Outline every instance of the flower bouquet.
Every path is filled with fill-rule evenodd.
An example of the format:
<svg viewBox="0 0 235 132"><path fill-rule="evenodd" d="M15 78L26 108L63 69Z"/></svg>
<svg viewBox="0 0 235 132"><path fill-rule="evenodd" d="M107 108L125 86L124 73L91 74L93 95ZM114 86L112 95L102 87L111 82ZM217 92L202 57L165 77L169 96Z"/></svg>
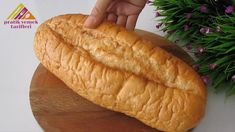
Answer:
<svg viewBox="0 0 235 132"><path fill-rule="evenodd" d="M160 28L162 31L166 32L166 37L170 40L175 42L183 47L188 53L192 55L195 61L192 67L200 74L202 79L206 84L211 85L215 88L216 92L225 91L226 98L227 97L235 94L235 15L234 11L235 5L235 0L155 0L151 1L148 1L149 4L156 7L155 17L159 17L160 21L156 26L156 28Z"/></svg>

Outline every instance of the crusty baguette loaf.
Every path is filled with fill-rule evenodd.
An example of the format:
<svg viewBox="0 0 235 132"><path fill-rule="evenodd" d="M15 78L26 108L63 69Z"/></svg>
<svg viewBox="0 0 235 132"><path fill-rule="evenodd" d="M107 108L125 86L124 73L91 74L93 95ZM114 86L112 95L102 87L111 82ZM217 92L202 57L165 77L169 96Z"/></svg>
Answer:
<svg viewBox="0 0 235 132"><path fill-rule="evenodd" d="M144 40L133 32L127 30L114 24L108 22L104 22L96 29L88 29L83 27L83 23L88 16L71 14L72 15L64 15L52 18L41 25L36 32L34 49L37 56L41 62L45 67L59 78L74 91L85 98L99 105L112 110L124 113L139 120L148 125L159 130L179 132L188 130L195 127L204 114L206 102L206 96L205 87L200 78L192 68L179 59L160 48L155 46L149 42Z"/></svg>

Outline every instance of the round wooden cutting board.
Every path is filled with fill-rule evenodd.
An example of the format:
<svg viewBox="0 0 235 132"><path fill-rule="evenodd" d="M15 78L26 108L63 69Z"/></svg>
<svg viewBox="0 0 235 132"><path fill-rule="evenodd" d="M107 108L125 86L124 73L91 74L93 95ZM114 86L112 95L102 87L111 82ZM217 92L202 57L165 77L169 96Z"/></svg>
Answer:
<svg viewBox="0 0 235 132"><path fill-rule="evenodd" d="M133 118L127 116L123 114L111 111L96 105L89 101L81 97L68 88L64 83L47 70L40 64L37 68L32 79L30 90L30 102L33 113L40 126L47 132L158 132L157 130L150 127ZM189 63L191 62L191 58L181 49L172 43L157 35L141 30L135 31L140 35L156 44L169 52L182 59Z"/></svg>

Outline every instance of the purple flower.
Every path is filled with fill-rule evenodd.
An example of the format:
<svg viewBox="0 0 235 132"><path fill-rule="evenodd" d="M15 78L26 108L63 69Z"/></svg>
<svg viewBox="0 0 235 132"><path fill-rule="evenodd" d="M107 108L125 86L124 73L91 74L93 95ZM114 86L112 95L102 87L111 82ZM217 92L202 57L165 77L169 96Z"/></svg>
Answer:
<svg viewBox="0 0 235 132"><path fill-rule="evenodd" d="M202 47L198 47L197 49L197 53L201 54L206 50Z"/></svg>
<svg viewBox="0 0 235 132"><path fill-rule="evenodd" d="M230 5L231 6L227 6L225 10L226 13L233 13L234 11L234 7Z"/></svg>
<svg viewBox="0 0 235 132"><path fill-rule="evenodd" d="M154 2L150 0L147 0L146 4L150 4Z"/></svg>
<svg viewBox="0 0 235 132"><path fill-rule="evenodd" d="M160 12L157 11L155 14L155 17L161 16Z"/></svg>
<svg viewBox="0 0 235 132"><path fill-rule="evenodd" d="M206 27L205 29L205 33L210 33L211 32L210 28Z"/></svg>
<svg viewBox="0 0 235 132"><path fill-rule="evenodd" d="M201 5L200 8L200 12L205 13L207 13L207 7L205 5Z"/></svg>
<svg viewBox="0 0 235 132"><path fill-rule="evenodd" d="M188 26L190 25L184 25L184 31L188 31L190 27Z"/></svg>
<svg viewBox="0 0 235 132"><path fill-rule="evenodd" d="M201 28L200 31L201 33L205 33L205 28Z"/></svg>
<svg viewBox="0 0 235 132"><path fill-rule="evenodd" d="M189 51L190 50L193 48L192 45L193 44L187 44L186 47Z"/></svg>
<svg viewBox="0 0 235 132"><path fill-rule="evenodd" d="M212 70L216 68L217 64L209 64L209 68Z"/></svg>
<svg viewBox="0 0 235 132"><path fill-rule="evenodd" d="M234 82L235 80L235 76L234 74L231 78Z"/></svg>
<svg viewBox="0 0 235 132"><path fill-rule="evenodd" d="M187 13L186 18L189 19L192 17L192 13Z"/></svg>
<svg viewBox="0 0 235 132"><path fill-rule="evenodd" d="M216 32L221 32L221 29L218 25L216 28Z"/></svg>
<svg viewBox="0 0 235 132"><path fill-rule="evenodd" d="M200 29L200 32L203 33L210 33L211 31L209 27L204 27Z"/></svg>
<svg viewBox="0 0 235 132"><path fill-rule="evenodd" d="M205 84L209 84L210 79L208 75L203 75L205 76L201 76L201 78Z"/></svg>
<svg viewBox="0 0 235 132"><path fill-rule="evenodd" d="M162 25L164 23L160 23L156 25L156 28L159 29Z"/></svg>
<svg viewBox="0 0 235 132"><path fill-rule="evenodd" d="M199 69L199 64L195 64L191 66L193 67L192 68L196 71L200 70Z"/></svg>

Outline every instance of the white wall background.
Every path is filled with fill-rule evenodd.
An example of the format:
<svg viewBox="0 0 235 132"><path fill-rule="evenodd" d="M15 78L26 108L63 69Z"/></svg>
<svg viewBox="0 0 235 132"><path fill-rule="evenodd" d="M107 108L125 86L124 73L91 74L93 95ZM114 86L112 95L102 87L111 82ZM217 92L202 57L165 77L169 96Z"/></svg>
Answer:
<svg viewBox="0 0 235 132"><path fill-rule="evenodd" d="M40 23L47 19L56 15L68 13L81 13L88 14L96 1L94 0L29 0L0 0L0 50L0 132L40 132L42 131L35 120L32 114L29 102L29 89L30 83L33 73L39 62L37 60L33 52L33 37L37 26L35 26L31 29L11 29L3 25L3 22L14 9L22 2L32 13L36 17ZM235 132L235 97L230 98L225 104L223 95L217 95L209 91L209 98L207 112L205 117L200 124L194 131L197 132ZM155 28L156 20L154 20L154 8L150 6L146 6L140 16L137 24L137 28L160 34L160 32Z"/></svg>

